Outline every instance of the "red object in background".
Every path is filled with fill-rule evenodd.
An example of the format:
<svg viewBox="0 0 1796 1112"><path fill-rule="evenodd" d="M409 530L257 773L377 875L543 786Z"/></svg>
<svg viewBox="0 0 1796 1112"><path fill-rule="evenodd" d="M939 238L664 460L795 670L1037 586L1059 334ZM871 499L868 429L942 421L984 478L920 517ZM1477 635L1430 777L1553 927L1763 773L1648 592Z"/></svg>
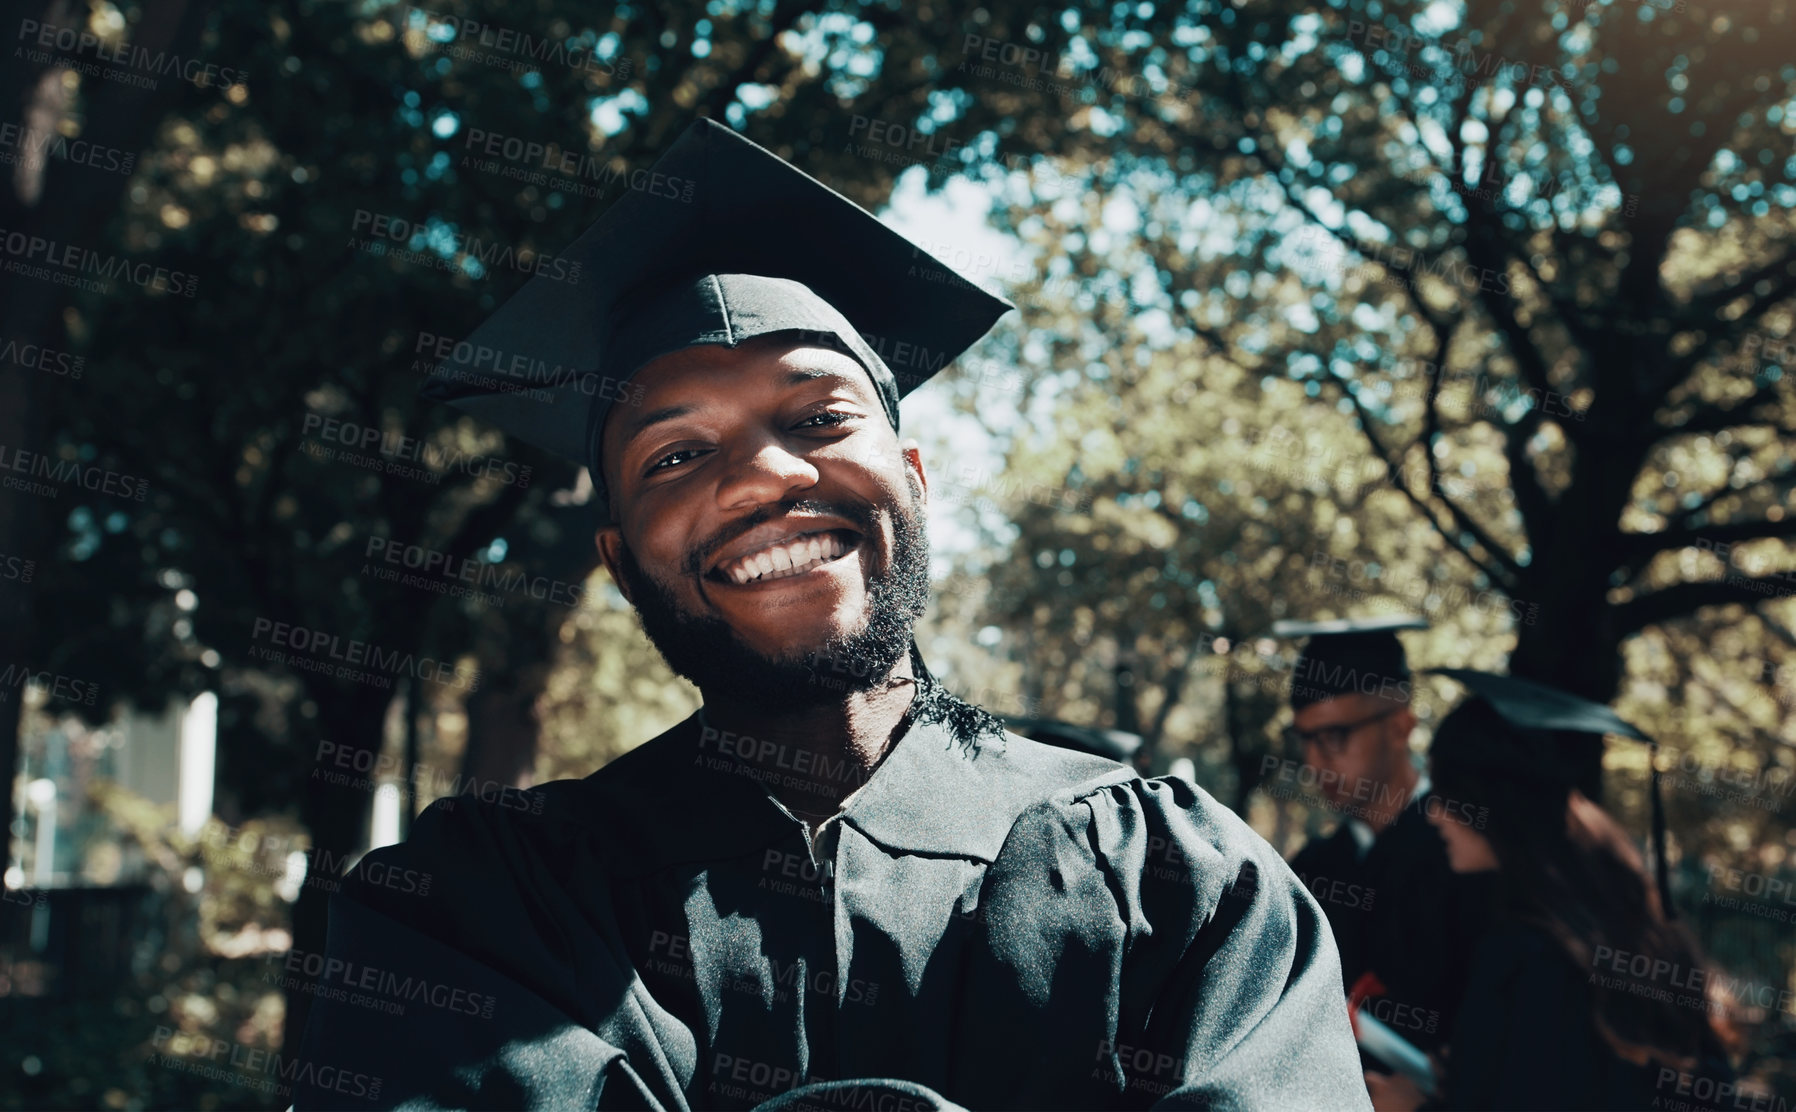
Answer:
<svg viewBox="0 0 1796 1112"><path fill-rule="evenodd" d="M1357 979L1348 994L1348 1004L1349 1018L1356 1041L1360 1038L1358 1013L1365 1000L1369 998L1384 995L1387 991L1386 987L1373 972L1367 971Z"/></svg>

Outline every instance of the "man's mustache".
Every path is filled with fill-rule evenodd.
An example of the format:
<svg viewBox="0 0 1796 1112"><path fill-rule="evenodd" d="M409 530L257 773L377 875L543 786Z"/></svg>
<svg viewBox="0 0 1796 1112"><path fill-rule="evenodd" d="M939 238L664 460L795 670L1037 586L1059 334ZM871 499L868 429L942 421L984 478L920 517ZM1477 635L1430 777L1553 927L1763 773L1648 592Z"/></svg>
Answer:
<svg viewBox="0 0 1796 1112"><path fill-rule="evenodd" d="M796 499L764 506L723 527L687 554L682 563L683 574L696 577L702 575L706 565L717 552L739 537L762 524L795 514L832 516L848 521L865 537L874 536L877 525L877 510L869 503L828 502L814 499Z"/></svg>

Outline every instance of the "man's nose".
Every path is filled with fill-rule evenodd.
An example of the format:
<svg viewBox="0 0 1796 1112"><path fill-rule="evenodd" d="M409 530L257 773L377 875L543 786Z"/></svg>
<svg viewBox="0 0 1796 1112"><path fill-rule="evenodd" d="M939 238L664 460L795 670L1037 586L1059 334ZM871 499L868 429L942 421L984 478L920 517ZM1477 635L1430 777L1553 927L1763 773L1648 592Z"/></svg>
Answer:
<svg viewBox="0 0 1796 1112"><path fill-rule="evenodd" d="M818 468L803 456L790 450L774 438L768 437L743 449L728 461L728 470L717 491L719 508L733 510L781 502L816 484L819 478Z"/></svg>

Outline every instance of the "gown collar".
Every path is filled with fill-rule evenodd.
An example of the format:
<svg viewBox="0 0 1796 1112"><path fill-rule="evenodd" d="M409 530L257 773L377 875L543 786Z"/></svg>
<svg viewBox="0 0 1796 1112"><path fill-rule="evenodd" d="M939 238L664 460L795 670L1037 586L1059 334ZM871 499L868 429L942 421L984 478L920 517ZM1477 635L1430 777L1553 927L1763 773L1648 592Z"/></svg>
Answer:
<svg viewBox="0 0 1796 1112"><path fill-rule="evenodd" d="M974 739L948 721L913 721L864 784L847 800L838 820L891 852L994 860L1019 812L1062 785L1102 778L1131 779L1134 771L1106 759L1051 748L1008 733ZM776 802L766 788L703 739L697 713L586 779L598 796L588 815L605 828L606 841L625 852L631 871L752 854L788 837L804 842L802 823Z"/></svg>

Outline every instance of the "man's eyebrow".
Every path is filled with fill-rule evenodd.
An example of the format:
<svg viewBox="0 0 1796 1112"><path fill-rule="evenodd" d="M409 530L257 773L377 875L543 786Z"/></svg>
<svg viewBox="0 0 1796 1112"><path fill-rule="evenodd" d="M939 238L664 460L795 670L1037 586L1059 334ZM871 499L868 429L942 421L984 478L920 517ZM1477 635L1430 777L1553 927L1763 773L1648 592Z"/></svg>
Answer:
<svg viewBox="0 0 1796 1112"><path fill-rule="evenodd" d="M626 425L621 443L626 446L637 436L651 426L691 414L697 408L691 405L677 404L660 408L632 418Z"/></svg>
<svg viewBox="0 0 1796 1112"><path fill-rule="evenodd" d="M834 379L846 383L855 383L862 377L835 370L812 368L797 368L788 371L782 385L792 386L824 379Z"/></svg>

